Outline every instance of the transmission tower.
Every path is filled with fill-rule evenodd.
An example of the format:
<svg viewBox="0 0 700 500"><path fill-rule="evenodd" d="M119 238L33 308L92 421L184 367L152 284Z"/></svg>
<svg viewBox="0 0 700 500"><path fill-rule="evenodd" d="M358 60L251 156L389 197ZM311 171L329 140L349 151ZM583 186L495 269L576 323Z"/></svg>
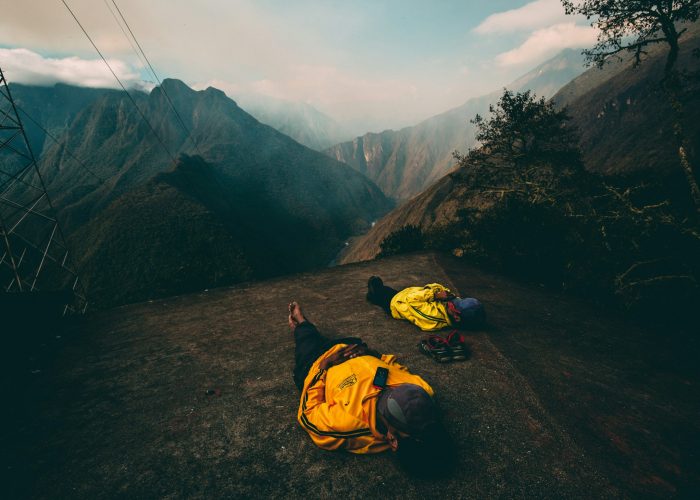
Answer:
<svg viewBox="0 0 700 500"><path fill-rule="evenodd" d="M2 292L37 293L51 292L61 303L63 315L85 312L87 305L84 290L76 272L71 269L71 261L66 244L43 180L3 72L0 67L0 284Z"/></svg>

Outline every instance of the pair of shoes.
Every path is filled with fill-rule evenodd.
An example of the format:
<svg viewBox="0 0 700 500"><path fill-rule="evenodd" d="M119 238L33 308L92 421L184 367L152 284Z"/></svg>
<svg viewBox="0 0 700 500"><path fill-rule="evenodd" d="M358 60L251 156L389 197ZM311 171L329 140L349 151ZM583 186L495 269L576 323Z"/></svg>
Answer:
<svg viewBox="0 0 700 500"><path fill-rule="evenodd" d="M420 341L418 345L419 349L425 354L431 357L437 362L442 363L452 361L453 357L452 350L445 339L437 335L432 335Z"/></svg>
<svg viewBox="0 0 700 500"><path fill-rule="evenodd" d="M464 336L457 330L453 330L446 338L447 343L452 350L453 356L453 361L457 361L466 360L469 356L469 351L467 345L466 347Z"/></svg>
<svg viewBox="0 0 700 500"><path fill-rule="evenodd" d="M445 338L438 335L432 335L422 340L418 345L419 349L425 354L433 358L436 362L441 363L466 360L469 354L468 348L464 342L464 338L462 334L454 330Z"/></svg>

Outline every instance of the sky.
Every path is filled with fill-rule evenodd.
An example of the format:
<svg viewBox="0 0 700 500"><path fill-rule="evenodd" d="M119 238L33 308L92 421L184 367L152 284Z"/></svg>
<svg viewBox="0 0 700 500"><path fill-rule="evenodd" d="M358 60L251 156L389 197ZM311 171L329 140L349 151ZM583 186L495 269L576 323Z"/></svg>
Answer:
<svg viewBox="0 0 700 500"><path fill-rule="evenodd" d="M559 0L491 0L487 2L459 0L197 0L65 0L121 80L129 87L150 89L152 80L125 33L129 32L119 21L119 9L160 78L178 78L194 88L218 87L232 97L252 94L308 103L353 130L376 131L410 125L504 86L566 48L584 48L594 45L596 34L585 19L566 16ZM46 85L62 82L85 86L118 88L118 84L61 0L0 0L0 65L10 82Z"/></svg>

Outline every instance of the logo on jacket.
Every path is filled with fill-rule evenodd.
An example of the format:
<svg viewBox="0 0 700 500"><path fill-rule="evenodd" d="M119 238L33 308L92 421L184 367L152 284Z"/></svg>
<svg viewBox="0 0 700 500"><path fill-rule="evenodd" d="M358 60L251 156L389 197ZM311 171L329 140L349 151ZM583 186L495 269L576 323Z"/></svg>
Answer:
<svg viewBox="0 0 700 500"><path fill-rule="evenodd" d="M357 382L357 378L355 374L352 374L341 382L338 387L338 390L341 390L345 388L353 385Z"/></svg>

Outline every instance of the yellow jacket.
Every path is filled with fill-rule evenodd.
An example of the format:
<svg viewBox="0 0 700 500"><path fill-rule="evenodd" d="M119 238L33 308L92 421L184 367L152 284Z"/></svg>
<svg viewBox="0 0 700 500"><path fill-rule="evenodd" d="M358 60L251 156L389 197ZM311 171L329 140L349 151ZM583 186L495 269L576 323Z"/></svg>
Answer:
<svg viewBox="0 0 700 500"><path fill-rule="evenodd" d="M384 436L377 431L376 422L376 404L380 391L372 385L377 367L386 367L389 371L387 386L394 386L404 383L417 384L432 396L434 391L421 377L412 374L404 367L397 363L394 355L382 355L381 359L367 355L351 359L323 371L318 368L322 360L346 346L346 344L337 344L320 356L312 366L305 380L298 412L298 421L309 434L316 445L324 449L331 450L343 449L358 454L383 452L391 447Z"/></svg>
<svg viewBox="0 0 700 500"><path fill-rule="evenodd" d="M390 304L392 317L396 319L405 319L413 323L422 330L427 331L438 330L452 325L445 302L435 300L435 294L441 291L451 292L448 288L436 283L432 283L421 287L411 287L404 289L394 296Z"/></svg>

